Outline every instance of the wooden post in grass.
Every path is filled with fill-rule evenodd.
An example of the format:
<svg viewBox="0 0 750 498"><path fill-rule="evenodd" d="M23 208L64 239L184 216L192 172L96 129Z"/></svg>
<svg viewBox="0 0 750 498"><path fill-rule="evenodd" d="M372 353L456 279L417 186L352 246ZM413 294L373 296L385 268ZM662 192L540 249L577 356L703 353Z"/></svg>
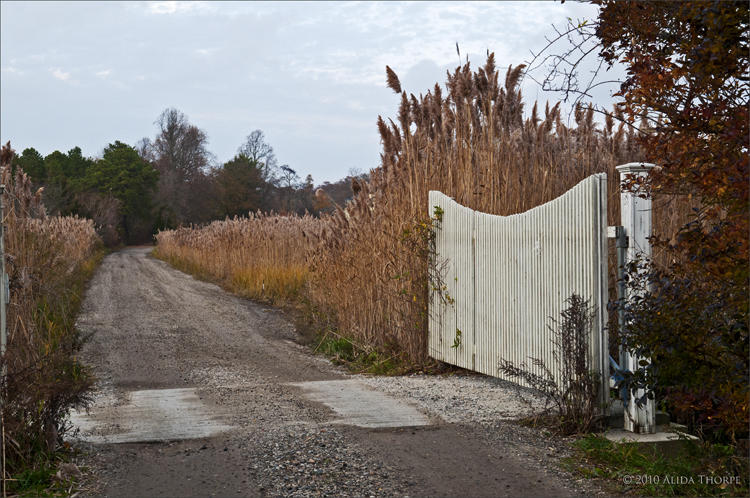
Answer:
<svg viewBox="0 0 750 498"><path fill-rule="evenodd" d="M651 258L652 252L648 239L652 234L652 204L651 199L643 199L632 193L621 190L621 222L628 240L626 264L640 257ZM627 402L627 408L624 415L624 427L627 431L643 434L653 434L656 429L654 400L648 400L641 407L637 406L631 393ZM656 165L648 163L628 163L617 167L621 181L625 180L626 175L645 177ZM640 367L639 362L650 359L634 356L626 351L624 364L620 367L633 373ZM640 388L634 397L639 398L646 392Z"/></svg>

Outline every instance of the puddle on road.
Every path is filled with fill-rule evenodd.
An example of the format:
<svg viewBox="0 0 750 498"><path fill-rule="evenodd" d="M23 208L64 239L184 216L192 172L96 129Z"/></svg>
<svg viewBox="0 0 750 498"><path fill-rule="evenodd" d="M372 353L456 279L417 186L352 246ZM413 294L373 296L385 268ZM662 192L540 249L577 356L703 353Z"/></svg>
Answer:
<svg viewBox="0 0 750 498"><path fill-rule="evenodd" d="M336 412L342 418L332 423L346 424L369 428L384 428L418 426L430 425L429 418L410 405L405 402L379 392L368 389L355 381L349 380L340 381L319 381L289 384L302 388L304 396L313 401L321 402Z"/></svg>
<svg viewBox="0 0 750 498"><path fill-rule="evenodd" d="M71 417L72 426L80 428L78 438L92 443L127 443L189 439L209 437L233 428L224 424L203 404L194 388L135 391L127 393L129 399L127 403L117 406L104 406L102 402L97 403L90 409L89 414L72 412Z"/></svg>

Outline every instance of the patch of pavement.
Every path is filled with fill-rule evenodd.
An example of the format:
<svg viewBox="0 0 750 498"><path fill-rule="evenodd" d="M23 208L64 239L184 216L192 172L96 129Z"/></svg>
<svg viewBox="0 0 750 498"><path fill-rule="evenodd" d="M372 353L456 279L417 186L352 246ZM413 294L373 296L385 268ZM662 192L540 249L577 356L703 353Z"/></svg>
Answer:
<svg viewBox="0 0 750 498"><path fill-rule="evenodd" d="M219 434L233 427L224 423L216 414L207 408L201 400L195 388L169 389L133 391L127 392L125 403L113 406L103 397L89 409L89 413L72 413L70 419L73 427L78 429L78 439L95 444L149 442L204 438Z"/></svg>
<svg viewBox="0 0 750 498"><path fill-rule="evenodd" d="M315 381L289 384L303 389L303 396L310 400L322 403L333 410L340 418L331 422L335 424L342 424L368 428L389 428L423 426L432 424L430 418L422 413L413 406L404 401L370 389L354 380L336 380L332 381Z"/></svg>

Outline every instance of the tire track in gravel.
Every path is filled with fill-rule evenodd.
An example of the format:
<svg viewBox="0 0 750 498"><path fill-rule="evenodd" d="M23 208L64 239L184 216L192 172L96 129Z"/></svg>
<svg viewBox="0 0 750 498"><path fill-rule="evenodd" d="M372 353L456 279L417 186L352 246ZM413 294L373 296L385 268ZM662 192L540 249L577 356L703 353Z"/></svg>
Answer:
<svg viewBox="0 0 750 498"><path fill-rule="evenodd" d="M99 379L97 402L88 418L82 414L73 418L84 430L78 443L92 452L102 494L109 496L567 496L589 493L554 475L544 474L513 454L512 449L490 444L472 427L442 421L435 413L428 414L433 422L425 427L372 429L345 425L326 404L309 400L302 388L290 384L352 378L294 341L300 340L289 318L279 311L230 295L214 285L196 280L147 255L151 248L129 248L106 257L87 290L78 325L82 331L94 333L84 350L84 360L93 366ZM206 438L170 437L123 443L112 442L128 434L137 441L137 430L128 425L127 413L139 413L151 390L178 393L182 398L158 408L159 423L173 429L224 427Z"/></svg>

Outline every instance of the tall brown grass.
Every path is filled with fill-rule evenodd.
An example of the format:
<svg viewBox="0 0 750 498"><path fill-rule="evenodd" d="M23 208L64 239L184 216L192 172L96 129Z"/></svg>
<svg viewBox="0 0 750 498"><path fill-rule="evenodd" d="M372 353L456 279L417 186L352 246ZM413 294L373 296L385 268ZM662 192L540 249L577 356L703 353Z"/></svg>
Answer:
<svg viewBox="0 0 750 498"><path fill-rule="evenodd" d="M366 348L384 346L406 353L413 362L426 361L428 287L426 233L429 226L428 191L439 190L472 209L499 215L516 214L553 200L593 173L607 172L609 181L609 225L619 225L619 175L614 167L632 161L659 162L642 154L634 127L626 127L616 109L598 125L593 107L577 107L569 118L562 113L560 103L542 109L535 103L526 119L520 87L524 66L510 67L502 77L491 54L483 67L472 73L469 62L448 75L445 96L439 84L419 98L402 92L397 75L387 66L387 85L402 96L396 120L377 118L382 147L381 166L370 172L370 182L353 181L354 199L322 220L262 217L216 223L202 229L183 229L158 235L158 251L186 265L195 265L226 280L240 281L236 276L245 271L251 289L245 295L266 297L258 292L258 283L284 267L308 272L304 298L325 324ZM685 218L685 203L671 203L654 216L658 232L673 234ZM284 250L284 259L272 256Z"/></svg>
<svg viewBox="0 0 750 498"><path fill-rule="evenodd" d="M1 180L5 188L3 203L5 208L3 221L6 269L9 276L10 302L7 308L7 348L3 358L2 393L2 411L5 435L5 451L10 472L32 467L42 456L55 450L64 415L69 408L86 404L92 380L91 376L75 357L84 340L74 327L75 313L81 301L84 279L96 266L96 250L101 244L92 221L75 217L48 217L41 201L41 191L32 194L31 180L20 170L11 175L11 163L14 152L9 143L2 147Z"/></svg>
<svg viewBox="0 0 750 498"><path fill-rule="evenodd" d="M306 257L311 240L306 237L306 232L317 233L325 222L309 215L301 216L289 216L267 215L250 213L248 218L237 218L214 222L204 227L187 227L169 231L162 231L156 236L157 244L156 255L178 268L210 280L216 281L233 292L246 297L274 304L299 300L307 278L307 266Z"/></svg>
<svg viewBox="0 0 750 498"><path fill-rule="evenodd" d="M559 104L545 105L543 113L536 102L526 119L520 87L524 66L509 67L502 80L492 54L483 66L473 73L468 63L448 75L446 96L439 85L418 98L402 91L397 75L387 67L388 86L402 97L396 120L377 119L382 144L381 167L371 172L370 183L355 183L356 196L345 213L337 210L324 231L322 244L312 251L309 290L310 300L319 308L326 309L338 328L347 335L366 345L395 344L418 362L426 360L428 297L425 253L416 251L419 224L428 217L427 197L429 190L438 190L454 198L460 204L489 214L508 215L522 212L556 198L593 173L607 172L609 181L608 224L619 225L619 175L614 167L632 161L658 162L644 156L638 146L635 128L624 125L617 111L605 116L603 127L596 124L594 108L577 106L569 122L561 112ZM661 213L654 219L659 232L674 234L685 214L683 205Z"/></svg>

